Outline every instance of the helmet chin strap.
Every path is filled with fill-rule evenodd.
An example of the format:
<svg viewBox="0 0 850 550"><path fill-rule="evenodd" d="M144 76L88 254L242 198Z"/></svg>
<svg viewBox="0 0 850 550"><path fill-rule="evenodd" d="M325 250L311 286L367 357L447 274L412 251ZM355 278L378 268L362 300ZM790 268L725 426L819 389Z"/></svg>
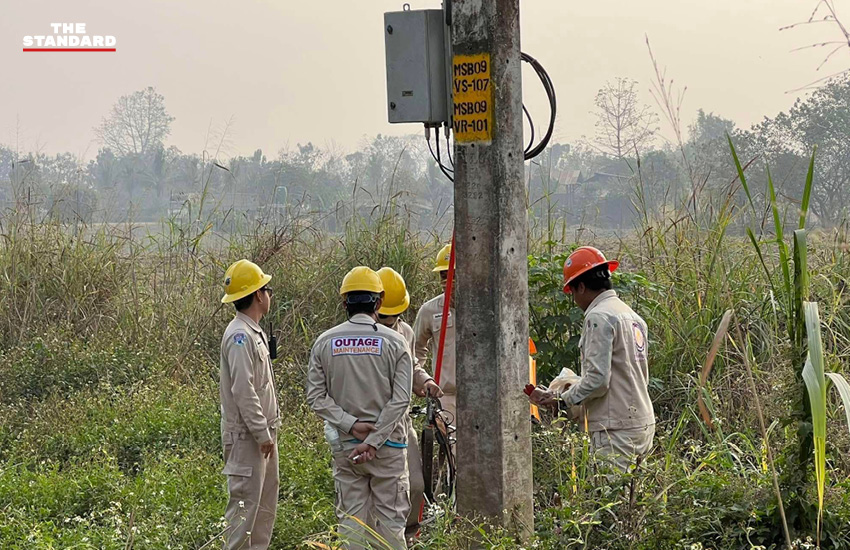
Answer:
<svg viewBox="0 0 850 550"><path fill-rule="evenodd" d="M346 302L349 304L357 304L376 303L380 299L380 295L372 293L368 294L352 295L350 294L346 295Z"/></svg>

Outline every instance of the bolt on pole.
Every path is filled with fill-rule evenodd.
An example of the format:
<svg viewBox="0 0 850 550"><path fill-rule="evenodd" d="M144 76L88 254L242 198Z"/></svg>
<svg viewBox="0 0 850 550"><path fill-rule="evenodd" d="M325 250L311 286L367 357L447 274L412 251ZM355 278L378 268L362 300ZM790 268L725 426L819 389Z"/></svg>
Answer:
<svg viewBox="0 0 850 550"><path fill-rule="evenodd" d="M453 0L451 4L453 120L455 139L455 196L454 203L457 259L457 340L456 344L458 389L458 511L463 514L484 516L528 538L533 530L531 431L528 402L522 391L528 380L528 314L527 217L524 173L519 8L519 0Z"/></svg>

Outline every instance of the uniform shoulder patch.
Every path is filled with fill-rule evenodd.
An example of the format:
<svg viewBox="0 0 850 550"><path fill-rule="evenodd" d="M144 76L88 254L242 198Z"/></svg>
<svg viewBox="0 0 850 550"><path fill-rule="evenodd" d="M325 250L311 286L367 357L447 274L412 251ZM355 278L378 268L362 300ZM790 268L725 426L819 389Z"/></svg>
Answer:
<svg viewBox="0 0 850 550"><path fill-rule="evenodd" d="M332 356L351 355L368 355L381 356L383 350L384 338L373 336L366 337L358 336L353 336L349 337L337 337L332 339Z"/></svg>
<svg viewBox="0 0 850 550"><path fill-rule="evenodd" d="M247 335L244 333L240 332L233 335L233 343L239 346L244 346L247 339Z"/></svg>
<svg viewBox="0 0 850 550"><path fill-rule="evenodd" d="M637 322L633 322L632 326L634 337L635 346L639 354L643 354L646 349L646 337L643 330L642 326Z"/></svg>

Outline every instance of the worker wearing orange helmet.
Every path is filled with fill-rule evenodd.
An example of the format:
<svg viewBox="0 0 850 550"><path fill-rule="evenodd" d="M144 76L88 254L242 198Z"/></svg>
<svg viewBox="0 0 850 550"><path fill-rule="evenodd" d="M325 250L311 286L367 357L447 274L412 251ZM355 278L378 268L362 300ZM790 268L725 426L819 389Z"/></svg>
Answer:
<svg viewBox="0 0 850 550"><path fill-rule="evenodd" d="M443 392L433 379L415 358L415 340L413 328L399 317L410 307L410 297L404 279L401 274L389 267L384 267L377 271L383 284L385 295L381 307L378 311L378 322L400 333L407 341L413 361L413 392L421 397L428 396L439 398L443 396ZM408 420L408 468L410 484L410 509L405 530L405 536L409 541L420 529L419 519L420 511L424 497L424 481L420 451L417 436L412 423Z"/></svg>
<svg viewBox="0 0 850 550"><path fill-rule="evenodd" d="M654 413L648 390L647 325L642 318L620 299L612 288L611 275L619 266L619 262L606 260L605 256L596 248L585 246L576 249L564 263L564 292L572 296L577 306L584 311L585 319L579 344L581 360L581 378L559 395L540 387L535 388L530 397L533 403L543 406L554 406L560 401L567 406L584 405L593 449L622 471L626 471L636 456L645 455L651 448L655 431Z"/></svg>

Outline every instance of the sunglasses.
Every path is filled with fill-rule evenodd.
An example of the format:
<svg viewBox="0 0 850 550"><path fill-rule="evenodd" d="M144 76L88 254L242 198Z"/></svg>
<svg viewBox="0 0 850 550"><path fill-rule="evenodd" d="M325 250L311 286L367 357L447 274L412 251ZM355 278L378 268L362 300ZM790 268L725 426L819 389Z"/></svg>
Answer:
<svg viewBox="0 0 850 550"><path fill-rule="evenodd" d="M397 315L388 315L380 314L379 312L378 317L379 319L384 320L391 318L395 318L399 316Z"/></svg>
<svg viewBox="0 0 850 550"><path fill-rule="evenodd" d="M273 294L273 289L270 287L264 287L260 290L263 291L264 291L269 295L267 296L272 296Z"/></svg>

